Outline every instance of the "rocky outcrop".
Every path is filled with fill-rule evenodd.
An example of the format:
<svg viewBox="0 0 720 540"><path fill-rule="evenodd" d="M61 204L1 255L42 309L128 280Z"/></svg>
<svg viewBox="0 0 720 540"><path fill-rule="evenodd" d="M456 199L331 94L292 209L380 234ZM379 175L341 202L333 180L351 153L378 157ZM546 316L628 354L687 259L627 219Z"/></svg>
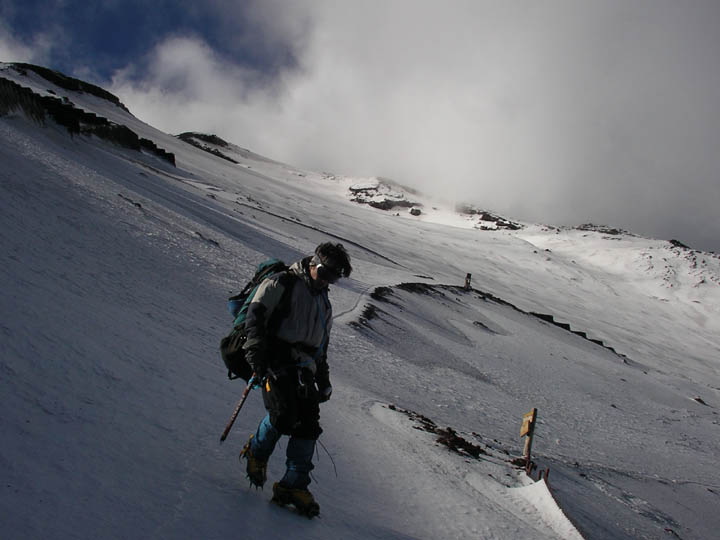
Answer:
<svg viewBox="0 0 720 540"><path fill-rule="evenodd" d="M391 210L398 207L409 208L419 208L423 205L409 199L404 191L394 188L387 183L379 180L369 180L371 181L355 184L349 187L351 201L366 205L383 210Z"/></svg>
<svg viewBox="0 0 720 540"><path fill-rule="evenodd" d="M196 144L197 141L195 139L220 147L227 148L230 146L229 143L224 140L216 135L212 134L206 134L195 132L186 132L176 136L180 139L191 144Z"/></svg>
<svg viewBox="0 0 720 540"><path fill-rule="evenodd" d="M479 216L479 220L475 227L475 228L483 230L495 230L499 229L514 230L518 230L522 229L522 225L485 211L481 211Z"/></svg>
<svg viewBox="0 0 720 540"><path fill-rule="evenodd" d="M31 71L59 87L73 92L86 93L102 98L129 112L126 106L120 102L119 98L111 93L99 87L75 78L69 77L59 72L43 67L26 63L14 63L10 66L16 71L23 75L27 75L27 71Z"/></svg>
<svg viewBox="0 0 720 540"><path fill-rule="evenodd" d="M192 132L187 132L177 135L177 138L197 148L221 158L234 164L238 164L239 162L221 152L216 148L212 148L203 142L224 148L228 148L229 144L218 136Z"/></svg>
<svg viewBox="0 0 720 540"><path fill-rule="evenodd" d="M474 217L477 216L478 220L474 227L480 230L496 230L500 229L511 230L519 230L523 228L521 224L512 221L484 210L478 208L470 204L462 203L456 205L455 210L459 213Z"/></svg>
<svg viewBox="0 0 720 540"><path fill-rule="evenodd" d="M632 235L629 232L622 229L610 227L606 225L596 225L591 223L587 223L574 227L578 230L596 232L615 236L618 235Z"/></svg>
<svg viewBox="0 0 720 540"><path fill-rule="evenodd" d="M672 239L668 241L670 242L669 243L675 247L685 249L693 249L676 239Z"/></svg>
<svg viewBox="0 0 720 540"><path fill-rule="evenodd" d="M56 97L52 95L40 95L25 87L13 81L0 77L0 116L4 116L15 110L22 110L28 117L37 122L43 124L48 116L58 124L66 128L70 134L94 135L133 150L139 151L146 150L175 166L175 155L158 147L153 141L140 137L126 126L114 123L103 117L76 107L69 99Z"/></svg>

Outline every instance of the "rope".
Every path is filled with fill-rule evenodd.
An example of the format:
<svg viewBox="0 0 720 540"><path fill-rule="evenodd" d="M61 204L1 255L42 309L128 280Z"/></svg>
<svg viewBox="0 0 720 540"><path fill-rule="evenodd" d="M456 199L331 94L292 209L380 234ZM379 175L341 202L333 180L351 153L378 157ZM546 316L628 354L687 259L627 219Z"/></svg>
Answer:
<svg viewBox="0 0 720 540"><path fill-rule="evenodd" d="M338 477L337 469L336 465L332 456L323 443L318 439L317 441L322 447L329 457L333 465L336 478ZM319 458L319 454L317 451L317 446L316 448L316 453L318 456L318 460Z"/></svg>

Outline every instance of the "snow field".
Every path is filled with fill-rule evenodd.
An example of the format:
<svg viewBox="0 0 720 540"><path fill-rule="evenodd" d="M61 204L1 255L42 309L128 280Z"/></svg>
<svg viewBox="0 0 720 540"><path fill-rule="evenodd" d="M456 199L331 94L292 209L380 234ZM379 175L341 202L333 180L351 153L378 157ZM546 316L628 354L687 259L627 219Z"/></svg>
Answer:
<svg viewBox="0 0 720 540"><path fill-rule="evenodd" d="M230 148L242 166L226 162L156 130L97 97L72 94L71 101L128 126L176 154L179 167L93 139L70 137L55 126L41 128L16 115L0 119L1 288L0 425L3 435L0 462L6 474L0 493L0 517L8 538L173 537L214 538L267 534L269 522L277 538L575 538L577 534L547 497L542 484L511 488L526 482L501 457L500 449L520 454L519 421L533 405L541 412L534 452L541 467L551 467L550 487L564 513L586 538L658 538L672 531L683 538L712 538L717 526L718 370L717 257L676 251L655 240L533 227L518 232L480 231L396 216L346 201L346 179L304 172ZM268 504L269 493L249 490L236 454L264 412L258 395L252 395L224 446L216 442L241 391L241 383L226 381L216 345L229 328L224 300L250 276L257 262L273 255L293 261L326 239L342 241L352 253L355 273L330 291L336 316L330 350L334 396L323 408L324 443L336 464L319 448L313 491L321 504L322 518L310 522ZM421 413L464 434L475 432L494 453L487 461L452 454L386 405L390 403ZM618 350L624 357L502 303L440 286L426 294L396 287L400 282L458 286L470 271L474 286L522 309L549 314ZM283 474L283 445L270 463L271 480ZM369 296L380 285L393 291L383 302ZM35 88L63 91L33 77ZM359 324L369 304L377 316Z"/></svg>

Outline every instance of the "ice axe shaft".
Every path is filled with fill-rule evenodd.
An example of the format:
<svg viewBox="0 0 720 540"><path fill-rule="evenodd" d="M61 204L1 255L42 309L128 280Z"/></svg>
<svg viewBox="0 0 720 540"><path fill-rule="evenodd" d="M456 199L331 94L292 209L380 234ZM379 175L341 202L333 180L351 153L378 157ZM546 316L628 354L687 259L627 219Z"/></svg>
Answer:
<svg viewBox="0 0 720 540"><path fill-rule="evenodd" d="M251 382L255 376L254 373L242 394L241 398L232 414L232 415L221 436L220 440L221 444L227 437L236 419L248 396L252 387Z"/></svg>

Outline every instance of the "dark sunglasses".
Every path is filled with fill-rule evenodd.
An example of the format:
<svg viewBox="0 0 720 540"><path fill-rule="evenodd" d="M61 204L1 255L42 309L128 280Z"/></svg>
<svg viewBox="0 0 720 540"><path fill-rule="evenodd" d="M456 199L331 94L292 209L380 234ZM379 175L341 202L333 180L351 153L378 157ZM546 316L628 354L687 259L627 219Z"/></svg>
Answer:
<svg viewBox="0 0 720 540"><path fill-rule="evenodd" d="M341 275L338 271L321 263L316 265L316 269L317 273L319 279L326 281L330 283L334 283L340 279Z"/></svg>

